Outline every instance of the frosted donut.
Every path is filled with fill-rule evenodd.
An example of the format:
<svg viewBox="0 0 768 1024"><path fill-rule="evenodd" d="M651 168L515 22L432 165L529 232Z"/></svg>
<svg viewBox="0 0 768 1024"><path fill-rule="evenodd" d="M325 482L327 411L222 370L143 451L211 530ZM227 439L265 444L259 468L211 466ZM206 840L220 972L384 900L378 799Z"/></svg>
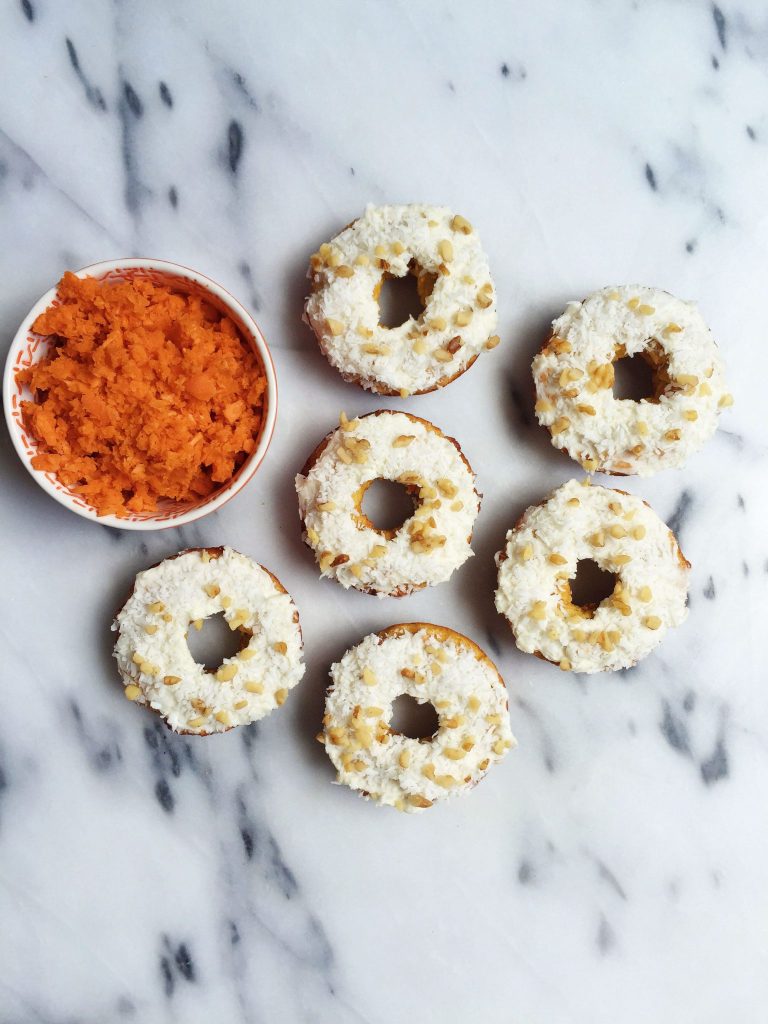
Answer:
<svg viewBox="0 0 768 1024"><path fill-rule="evenodd" d="M426 420L400 412L381 410L350 421L342 413L340 426L325 437L295 480L305 543L313 550L322 576L334 579L346 588L352 587L379 596L404 596L418 589L444 581L471 556L471 535L480 504L473 473L457 442ZM362 501L368 487L378 478L403 483L414 501L414 514L396 530L377 529L362 510Z"/></svg>
<svg viewBox="0 0 768 1024"><path fill-rule="evenodd" d="M312 327L325 356L346 380L382 395L422 394L444 386L463 373L484 349L498 345L495 295L486 255L470 222L445 208L414 204L397 206L367 206L364 214L312 255L308 274L312 289L305 308L305 318ZM379 295L384 279L410 274L417 276L419 294L425 307L418 319L411 318L391 329L380 324Z"/></svg>
<svg viewBox="0 0 768 1024"><path fill-rule="evenodd" d="M127 699L146 705L163 717L171 730L186 734L207 735L259 720L284 703L288 693L303 677L302 642L298 613L292 599L275 576L255 562L229 547L189 549L138 574L131 595L118 613L111 628L118 633L114 651ZM190 627L201 629L204 618L222 612L230 628L242 635L242 649L211 672L195 661L185 640Z"/></svg>
<svg viewBox="0 0 768 1024"><path fill-rule="evenodd" d="M516 744L509 725L508 701L504 682L492 662L474 642L449 628L423 623L399 624L366 637L331 667L332 686L327 691L323 733L318 735L337 771L338 780L370 800L408 812L417 812L470 789ZM438 729L430 739L411 739L390 728L394 700L405 693L421 703L432 703L438 715Z"/></svg>
<svg viewBox="0 0 768 1024"><path fill-rule="evenodd" d="M538 505L528 508L507 538L505 548L495 557L499 568L495 608L510 621L519 650L535 654L568 670L586 673L624 669L636 664L657 646L668 629L679 625L685 620L690 565L683 556L674 535L645 502L625 492L571 480ZM613 593L595 607L574 605L569 582L576 576L578 561L588 559L617 577Z"/></svg>
<svg viewBox="0 0 768 1024"><path fill-rule="evenodd" d="M716 431L720 410L734 401L726 389L723 366L713 337L696 306L657 289L635 286L604 287L581 302L570 302L562 315L553 322L551 337L533 361L537 419L550 430L553 444L581 463L584 469L620 475L637 474L645 477L665 468L679 467ZM653 396L637 401L613 397L614 361L637 354L652 368L654 387Z"/></svg>

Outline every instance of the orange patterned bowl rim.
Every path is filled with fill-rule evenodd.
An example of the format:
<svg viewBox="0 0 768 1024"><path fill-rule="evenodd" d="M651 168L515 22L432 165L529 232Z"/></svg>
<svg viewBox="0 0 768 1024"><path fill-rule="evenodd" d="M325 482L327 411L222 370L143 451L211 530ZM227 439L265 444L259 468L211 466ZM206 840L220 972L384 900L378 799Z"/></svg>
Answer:
<svg viewBox="0 0 768 1024"><path fill-rule="evenodd" d="M204 295L207 301L231 317L258 357L267 381L265 411L255 449L229 481L210 495L195 502L163 501L157 511L139 514L98 516L94 508L62 484L52 472L33 469L31 461L37 450L36 443L26 430L21 413L21 402L32 396L16 381L17 372L41 359L47 347L45 337L34 333L30 327L42 312L59 301L56 286L42 296L23 320L11 344L6 361L3 380L3 401L8 429L16 451L34 480L53 498L82 517L119 529L134 530L153 530L180 526L197 520L223 506L249 482L263 461L273 435L277 416L277 380L271 353L259 326L243 305L221 286L197 271L169 261L141 258L129 258L92 264L75 272L76 276L110 280L148 279L157 284L171 284L190 294Z"/></svg>

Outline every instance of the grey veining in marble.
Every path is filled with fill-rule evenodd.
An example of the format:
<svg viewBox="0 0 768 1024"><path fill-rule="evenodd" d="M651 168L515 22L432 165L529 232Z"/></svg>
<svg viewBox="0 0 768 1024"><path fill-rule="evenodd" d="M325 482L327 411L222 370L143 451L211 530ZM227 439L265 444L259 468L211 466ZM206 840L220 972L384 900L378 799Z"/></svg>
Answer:
<svg viewBox="0 0 768 1024"><path fill-rule="evenodd" d="M138 536L81 521L42 494L0 435L2 562L0 766L0 1024L94 1024L183 1022L383 1024L488 1021L510 1024L763 1024L768 1018L768 729L765 645L768 581L765 295L768 267L768 15L763 1L583 0L538 3L335 0L328 2L9 0L0 14L0 209L2 217L0 312L5 347L26 310L66 269L130 254L174 259L216 278L253 309L274 351L281 391L277 433L265 465L245 491L216 515L183 529ZM606 678L572 676L518 653L493 607L494 553L522 509L577 471L533 422L529 364L550 320L571 300L611 282L652 283L699 302L721 345L736 401L715 438L683 470L626 483L674 527L693 566L689 621L636 669ZM446 203L469 217L482 234L498 287L502 344L441 395L382 403L339 380L300 321L308 254L370 201ZM489 649L507 681L518 748L468 797L414 819L367 805L339 786L315 737L329 664L363 634L402 619L427 619L458 628ZM123 698L110 655L109 622L136 572L181 546L231 543L276 570L299 604L307 647L308 675L281 710L254 727L203 741L177 737ZM449 583L399 602L370 600L319 580L297 531L292 476L343 408L351 415L385 405L413 410L459 438L486 495L470 561Z"/></svg>

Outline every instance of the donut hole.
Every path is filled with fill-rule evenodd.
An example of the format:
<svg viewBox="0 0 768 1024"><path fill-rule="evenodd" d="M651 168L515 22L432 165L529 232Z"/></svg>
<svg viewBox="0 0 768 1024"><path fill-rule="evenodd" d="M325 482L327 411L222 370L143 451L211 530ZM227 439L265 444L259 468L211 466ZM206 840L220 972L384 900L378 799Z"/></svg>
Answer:
<svg viewBox="0 0 768 1024"><path fill-rule="evenodd" d="M414 500L406 486L398 482L380 478L371 482L363 494L361 504L362 513L374 529L384 533L394 533L412 516L415 506Z"/></svg>
<svg viewBox="0 0 768 1024"><path fill-rule="evenodd" d="M414 698L407 694L402 694L395 699L392 705L392 714L389 724L392 731L412 739L431 739L438 730L439 722L437 711L430 702L420 703Z"/></svg>
<svg viewBox="0 0 768 1024"><path fill-rule="evenodd" d="M206 672L215 672L226 658L231 658L244 648L250 638L250 633L230 629L222 611L205 619L200 630L190 626L187 635L187 645L194 660L205 668Z"/></svg>
<svg viewBox="0 0 768 1024"><path fill-rule="evenodd" d="M613 393L615 399L637 401L654 401L657 396L656 369L644 351L634 356L625 356L617 360L614 364L614 378Z"/></svg>
<svg viewBox="0 0 768 1024"><path fill-rule="evenodd" d="M386 328L396 328L411 319L418 320L422 315L436 278L423 270L415 260L410 261L407 274L398 277L385 271L375 293L379 306L379 324Z"/></svg>
<svg viewBox="0 0 768 1024"><path fill-rule="evenodd" d="M614 590L618 577L614 574L602 569L593 559L582 559L577 562L575 577L568 582L570 602L585 612L591 617L601 602L610 597Z"/></svg>

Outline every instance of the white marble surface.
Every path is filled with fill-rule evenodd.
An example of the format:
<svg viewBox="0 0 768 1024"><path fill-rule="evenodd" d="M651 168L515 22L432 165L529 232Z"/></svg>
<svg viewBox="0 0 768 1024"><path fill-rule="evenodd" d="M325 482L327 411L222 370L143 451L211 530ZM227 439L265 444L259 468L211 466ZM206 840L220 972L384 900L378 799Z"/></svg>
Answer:
<svg viewBox="0 0 768 1024"><path fill-rule="evenodd" d="M252 307L273 347L282 391L277 434L265 467L239 498L195 527L143 536L106 531L59 508L24 473L4 435L0 441L2 568L0 767L0 1023L107 1024L114 1022L508 1022L516 1024L763 1024L768 1014L768 729L764 643L768 588L765 299L768 276L768 22L762 0L703 2L374 3L98 2L23 1L2 10L0 321L6 346L23 312L66 268L121 255L152 255L186 263L221 281ZM699 300L723 349L737 403L710 444L681 471L628 483L676 527L693 568L689 621L635 670L612 677L577 678L517 653L492 604L493 554L522 508L577 471L530 422L530 356L565 301L613 281L644 281ZM402 601L376 601L319 581L298 536L291 476L338 414L374 409L376 400L343 383L325 363L300 318L307 254L370 201L432 201L454 206L479 226L498 284L503 345L442 394L390 404L428 417L461 440L486 495L472 561L448 584ZM315 740L328 664L365 633L404 618L435 620L465 631L491 651L507 680L518 749L469 797L415 818L376 808L331 785L331 769ZM283 709L255 727L202 741L176 738L123 697L110 656L109 618L137 570L187 544L231 543L278 571L299 604L307 644L308 676Z"/></svg>

